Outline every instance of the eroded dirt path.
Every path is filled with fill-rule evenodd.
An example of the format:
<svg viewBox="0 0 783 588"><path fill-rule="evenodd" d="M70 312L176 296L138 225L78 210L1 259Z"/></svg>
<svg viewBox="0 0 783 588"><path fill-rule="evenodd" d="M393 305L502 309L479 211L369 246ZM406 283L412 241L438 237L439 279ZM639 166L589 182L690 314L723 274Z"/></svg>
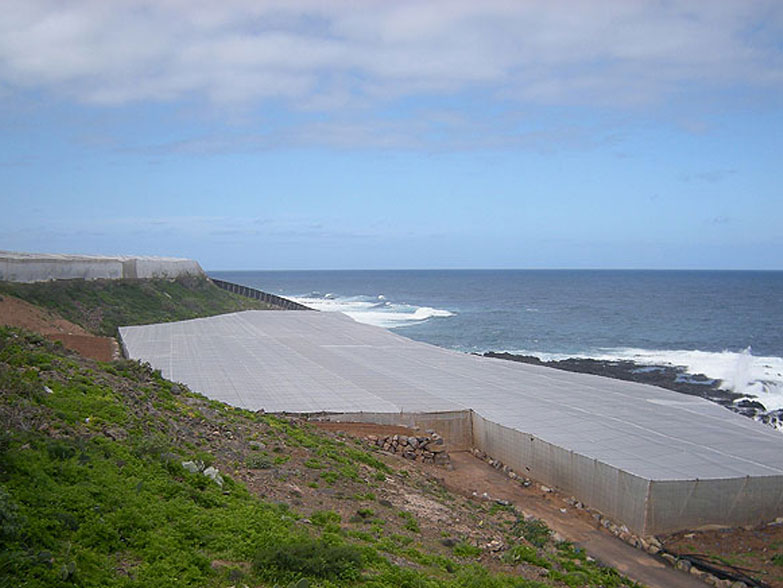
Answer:
<svg viewBox="0 0 783 588"><path fill-rule="evenodd" d="M598 524L587 511L575 508L564 501L558 493L544 491L537 482L526 488L467 451L450 451L452 469L410 462L412 466L420 468L439 480L445 488L455 494L474 499L506 500L526 515L531 515L544 521L558 535L582 548L594 558L614 568L629 578L649 588L704 588L706 584L687 573L674 569L652 555L630 546L615 537ZM410 434L411 430L403 427L357 423L314 422L317 427L332 431L341 431L350 436L365 437L369 435Z"/></svg>

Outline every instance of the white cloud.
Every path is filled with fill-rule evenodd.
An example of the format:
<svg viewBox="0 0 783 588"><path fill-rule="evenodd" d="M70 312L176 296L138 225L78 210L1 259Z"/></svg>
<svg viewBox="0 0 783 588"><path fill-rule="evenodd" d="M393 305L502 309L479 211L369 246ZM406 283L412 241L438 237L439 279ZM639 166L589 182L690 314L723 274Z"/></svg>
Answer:
<svg viewBox="0 0 783 588"><path fill-rule="evenodd" d="M650 0L610 0L598 3L567 1L438 0L434 1L259 2L248 0L172 0L106 1L5 0L0 25L0 82L15 88L45 89L85 102L114 103L175 100L197 96L216 103L252 103L271 97L283 98L291 106L329 109L350 106L354 100L380 101L394 97L478 89L503 93L516 100L543 103L631 104L662 100L694 82L714 87L749 85L780 90L783 80L783 60L778 40L783 33L783 3L772 1L661 2ZM318 101L325 87L332 99Z"/></svg>

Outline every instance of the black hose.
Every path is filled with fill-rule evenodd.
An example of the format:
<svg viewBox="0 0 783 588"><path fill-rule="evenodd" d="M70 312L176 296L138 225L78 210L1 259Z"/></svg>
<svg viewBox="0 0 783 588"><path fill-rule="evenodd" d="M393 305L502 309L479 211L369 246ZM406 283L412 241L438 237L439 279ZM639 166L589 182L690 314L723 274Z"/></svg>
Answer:
<svg viewBox="0 0 783 588"><path fill-rule="evenodd" d="M716 562L714 557L703 554L680 554L663 549L661 549L660 554L666 553L678 559L687 561L699 569L709 573L721 579L744 582L750 588L772 588L770 585L749 575L750 573L755 574L762 573L758 570L754 570L737 566L723 562Z"/></svg>

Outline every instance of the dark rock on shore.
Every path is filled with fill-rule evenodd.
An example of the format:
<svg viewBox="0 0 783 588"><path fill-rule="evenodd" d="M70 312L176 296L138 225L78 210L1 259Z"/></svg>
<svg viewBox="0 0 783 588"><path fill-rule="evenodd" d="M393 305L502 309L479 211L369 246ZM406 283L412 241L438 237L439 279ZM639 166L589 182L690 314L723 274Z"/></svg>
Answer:
<svg viewBox="0 0 783 588"><path fill-rule="evenodd" d="M671 366L642 366L630 361L616 361L574 358L559 360L545 361L533 356L516 355L508 353L486 352L484 356L549 367L566 371L591 374L652 385L687 394L709 399L726 405L743 396L720 388L719 381L708 378L702 374L689 374L679 367Z"/></svg>

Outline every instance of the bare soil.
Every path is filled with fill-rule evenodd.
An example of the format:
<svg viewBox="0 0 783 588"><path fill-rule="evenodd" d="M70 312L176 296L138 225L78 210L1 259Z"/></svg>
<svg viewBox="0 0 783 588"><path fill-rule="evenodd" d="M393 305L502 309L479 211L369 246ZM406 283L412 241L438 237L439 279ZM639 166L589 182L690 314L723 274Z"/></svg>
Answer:
<svg viewBox="0 0 783 588"><path fill-rule="evenodd" d="M484 549L491 542L503 543L508 530L516 519L513 514L501 509L491 509L491 503L447 491L439 477L444 469L410 461L392 454L381 452L373 453L390 468L390 473L383 476L369 466L357 462L360 479L353 480L342 477L334 481L323 479L326 462L313 457L315 453L305 447L288 445L283 437L261 424L246 428L221 421L221 416L210 408L206 400L189 398L185 401L194 408L194 417L176 435L175 443L207 448L215 457L215 466L246 485L251 492L266 501L290 504L296 511L309 517L320 511L332 511L341 515L340 527L357 538L363 535L390 540L404 549L411 548L456 559L453 548L456 543L466 543L482 548L482 555L463 559L463 563L478 561L492 571L502 571L533 580L542 580L547 570L525 563L512 566L501 562L502 551ZM340 427L311 423L336 440L362 447L364 442L350 436L351 424L340 423ZM356 430L373 434L392 432L411 434L411 430L400 427L378 427L357 425ZM264 454L271 464L260 469L249 466L253 458ZM410 559L387 554L397 565L417 567ZM306 422L291 417L291 424L307 426ZM298 522L307 526L313 524L308 517Z"/></svg>
<svg viewBox="0 0 783 588"><path fill-rule="evenodd" d="M4 295L0 297L0 325L24 328L41 334L50 340L59 341L67 348L76 352L85 357L102 361L109 361L119 357L119 346L113 338L93 335L81 327L64 319L56 313L31 304L12 296Z"/></svg>
<svg viewBox="0 0 783 588"><path fill-rule="evenodd" d="M424 473L446 490L474 504L491 504L498 500L507 501L526 514L542 520L561 538L572 542L603 563L613 567L626 576L650 588L701 588L704 583L687 574L669 567L663 560L634 548L619 540L598 524L587 511L572 506L558 493L535 482L526 488L466 451L450 452L452 469L410 462L400 457L392 458L410 464L409 468ZM388 434L388 427L357 423L331 423L327 425L348 435L360 436ZM441 525L451 523L458 532L470 532L469 527L459 526L458 521L441 520L436 513L421 510L421 516L435 516L435 522ZM412 433L403 427L391 427L397 432ZM481 539L489 543L490 537L486 536ZM323 423L317 423L323 429Z"/></svg>
<svg viewBox="0 0 783 588"><path fill-rule="evenodd" d="M722 569L730 570L734 567L774 588L783 588L783 522L752 529L727 529L696 532L682 532L660 538L665 548L675 553L686 555L701 555L708 556L710 562Z"/></svg>

